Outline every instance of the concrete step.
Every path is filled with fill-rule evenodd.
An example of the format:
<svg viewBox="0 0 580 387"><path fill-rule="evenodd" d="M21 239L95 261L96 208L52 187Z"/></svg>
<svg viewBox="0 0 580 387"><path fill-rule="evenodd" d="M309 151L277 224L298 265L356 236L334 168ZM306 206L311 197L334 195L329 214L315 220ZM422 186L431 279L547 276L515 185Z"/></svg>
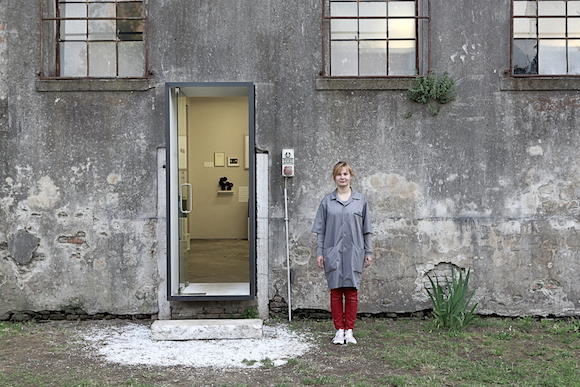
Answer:
<svg viewBox="0 0 580 387"><path fill-rule="evenodd" d="M222 339L262 339L263 323L261 319L207 319L205 320L160 320L154 321L151 327L151 339L156 341L169 340L199 340Z"/></svg>

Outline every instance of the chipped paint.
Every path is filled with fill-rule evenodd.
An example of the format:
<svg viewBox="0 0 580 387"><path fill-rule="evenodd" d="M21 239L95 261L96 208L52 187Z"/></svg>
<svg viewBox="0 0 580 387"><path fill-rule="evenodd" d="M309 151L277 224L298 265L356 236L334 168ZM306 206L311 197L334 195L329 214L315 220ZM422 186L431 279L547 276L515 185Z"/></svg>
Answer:
<svg viewBox="0 0 580 387"><path fill-rule="evenodd" d="M531 156L542 156L544 153L543 149L540 145L536 145L529 148L528 147L528 152L530 155Z"/></svg>
<svg viewBox="0 0 580 387"><path fill-rule="evenodd" d="M30 194L27 199L27 203L30 208L41 209L45 210L49 209L55 205L60 199L60 188L55 185L52 179L48 176L42 176L38 181L36 187L32 188Z"/></svg>
<svg viewBox="0 0 580 387"><path fill-rule="evenodd" d="M107 176L107 182L112 185L114 185L120 182L121 180L121 176L117 174L112 173Z"/></svg>

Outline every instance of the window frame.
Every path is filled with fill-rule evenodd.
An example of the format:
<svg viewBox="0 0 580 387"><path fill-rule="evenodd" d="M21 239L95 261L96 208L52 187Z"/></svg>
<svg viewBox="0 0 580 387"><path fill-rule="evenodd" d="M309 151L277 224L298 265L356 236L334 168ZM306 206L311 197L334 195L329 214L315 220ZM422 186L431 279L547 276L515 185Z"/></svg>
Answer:
<svg viewBox="0 0 580 387"><path fill-rule="evenodd" d="M330 25L332 19L341 19L345 20L352 19L358 20L365 19L384 19L388 20L401 19L407 19L411 18L410 16L380 17L364 17L359 16L353 17L333 17L330 13L331 2L338 1L360 3L360 0L322 0L322 68L319 74L323 79L350 79L354 80L371 79L382 79L386 80L415 78L416 75L422 76L427 75L430 68L430 41L431 37L430 8L430 0L412 0L415 4L415 15L412 17L415 21L415 63L414 74L404 75L388 75L388 48L387 51L387 61L385 64L386 75L360 75L360 45L357 49L358 62L357 67L358 75L333 75L331 65L332 58L331 54L331 30ZM376 2L388 3L395 0L380 0ZM384 41L388 44L389 40L386 36ZM355 40L358 44L362 39L359 38ZM400 39L391 39L395 41Z"/></svg>
<svg viewBox="0 0 580 387"><path fill-rule="evenodd" d="M58 13L59 3L63 0L40 0L40 19L41 23L40 34L40 48L41 52L39 78L43 80L99 80L112 81L141 80L149 78L148 43L149 20L148 15L148 0L130 0L126 1L110 0L103 2L91 0L68 0L72 4L104 4L141 3L142 13L141 17L107 17L103 18L86 16L87 17L60 17ZM88 23L92 20L141 20L143 30L142 34L143 50L143 75L120 76L118 65L119 52L118 43L125 41L118 38L118 33L114 40L108 38L106 42L115 42L115 57L117 63L114 76L89 76L90 59L87 59L86 68L86 74L77 76L65 75L61 76L61 63L60 57L61 53L60 24L61 20L84 20ZM81 42L95 42L88 38L88 29L86 40L77 40Z"/></svg>
<svg viewBox="0 0 580 387"><path fill-rule="evenodd" d="M537 6L535 15L515 15L515 2L524 0L510 0L510 61L509 76L515 78L527 79L536 78L580 78L580 71L576 73L569 73L570 69L569 50L568 42L575 39L580 45L580 36L576 37L569 37L568 20L575 18L580 20L580 15L568 15L568 2L574 0L558 0L565 3L566 8L563 15L540 15ZM566 74L558 74L540 73L540 55L539 48L536 48L537 73L535 74L515 73L514 53L516 40L536 40L536 47L541 40L556 40L565 42ZM539 19L560 18L565 20L564 25L565 27L563 36L553 37L540 37L540 33L538 29ZM526 38L515 38L514 23L516 19L536 19L535 38L530 37ZM549 2L544 0L527 0L533 2L537 5L542 1ZM580 67L580 63L577 65Z"/></svg>

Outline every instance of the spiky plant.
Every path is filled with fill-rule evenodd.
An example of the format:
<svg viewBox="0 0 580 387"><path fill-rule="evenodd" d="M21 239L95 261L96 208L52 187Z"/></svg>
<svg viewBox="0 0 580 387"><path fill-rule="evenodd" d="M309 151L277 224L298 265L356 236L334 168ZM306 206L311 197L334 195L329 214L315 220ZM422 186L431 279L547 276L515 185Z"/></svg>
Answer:
<svg viewBox="0 0 580 387"><path fill-rule="evenodd" d="M431 284L431 289L426 288L428 294L433 304L433 311L436 320L439 326L451 330L461 330L467 327L474 318L474 311L478 304L477 303L470 308L468 308L475 291L468 292L470 269L463 278L463 271L459 271L459 277L457 277L454 267L452 267L451 274L451 280L445 276L445 286L441 285L437 276L435 281L428 275L429 280Z"/></svg>

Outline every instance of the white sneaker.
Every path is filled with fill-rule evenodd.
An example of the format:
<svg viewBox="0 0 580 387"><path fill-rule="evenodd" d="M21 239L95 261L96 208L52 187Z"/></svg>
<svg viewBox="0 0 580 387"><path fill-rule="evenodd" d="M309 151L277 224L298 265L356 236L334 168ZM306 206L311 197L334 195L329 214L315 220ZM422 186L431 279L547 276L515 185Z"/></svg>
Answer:
<svg viewBox="0 0 580 387"><path fill-rule="evenodd" d="M345 343L345 339L344 330L342 329L338 329L335 335L335 336L332 341L334 345L335 344L343 344Z"/></svg>
<svg viewBox="0 0 580 387"><path fill-rule="evenodd" d="M349 330L346 330L344 337L346 344L357 344L357 340L354 338L352 329L347 329Z"/></svg>

